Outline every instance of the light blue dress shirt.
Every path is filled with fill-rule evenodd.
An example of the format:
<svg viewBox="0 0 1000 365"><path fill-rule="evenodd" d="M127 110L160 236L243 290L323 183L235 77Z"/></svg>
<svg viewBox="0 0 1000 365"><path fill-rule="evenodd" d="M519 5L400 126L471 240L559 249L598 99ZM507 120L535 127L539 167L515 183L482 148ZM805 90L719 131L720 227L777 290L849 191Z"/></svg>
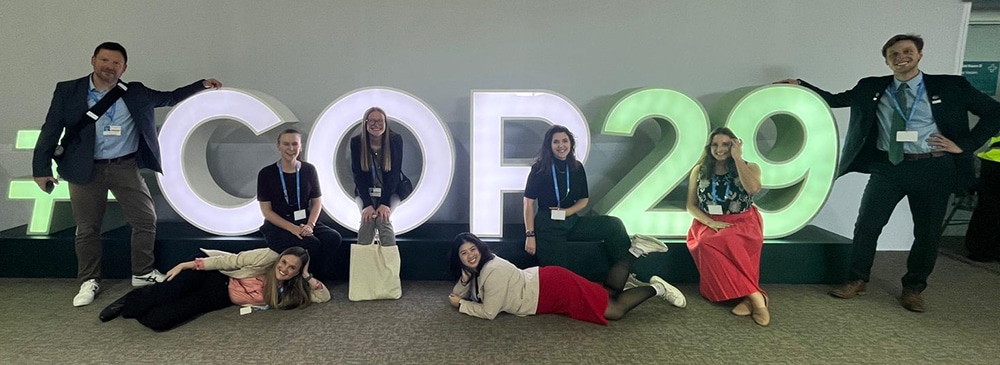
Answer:
<svg viewBox="0 0 1000 365"><path fill-rule="evenodd" d="M135 124L123 98L119 98L95 123L96 137L95 142L94 159L112 159L136 152L138 148L138 134L135 129ZM101 91L96 89L91 75L88 92L88 107L92 107L107 94L107 91ZM113 126L121 127L121 135L106 135L105 131L111 131Z"/></svg>
<svg viewBox="0 0 1000 365"><path fill-rule="evenodd" d="M904 153L911 154L929 153L933 149L925 142L931 134L939 132L933 117L928 95L926 91L926 86L920 87L923 82L923 72L907 82L908 88L906 92L908 102L912 108L917 108L913 112L912 118L906 122L906 131L916 131L918 135L917 142L904 142ZM888 151L888 143L895 140L897 136L891 134L892 115L897 114L892 101L899 86L902 82L894 78L892 84L884 92L878 103L879 133L877 144L877 148L884 151ZM918 89L923 89L920 95L916 95ZM904 120L908 116L904 115Z"/></svg>

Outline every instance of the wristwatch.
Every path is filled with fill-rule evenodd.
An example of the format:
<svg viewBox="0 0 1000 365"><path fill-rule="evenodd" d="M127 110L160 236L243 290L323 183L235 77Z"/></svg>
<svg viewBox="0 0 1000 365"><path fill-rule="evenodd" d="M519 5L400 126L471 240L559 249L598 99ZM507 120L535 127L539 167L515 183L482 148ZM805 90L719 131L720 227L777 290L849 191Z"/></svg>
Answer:
<svg viewBox="0 0 1000 365"><path fill-rule="evenodd" d="M535 237L535 231L526 231L525 233L526 237Z"/></svg>

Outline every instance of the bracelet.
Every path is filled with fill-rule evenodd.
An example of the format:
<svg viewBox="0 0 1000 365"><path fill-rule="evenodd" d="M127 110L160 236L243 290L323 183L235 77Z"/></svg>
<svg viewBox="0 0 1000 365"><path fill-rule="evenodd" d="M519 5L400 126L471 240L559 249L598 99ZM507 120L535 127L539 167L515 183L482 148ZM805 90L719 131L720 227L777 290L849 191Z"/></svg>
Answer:
<svg viewBox="0 0 1000 365"><path fill-rule="evenodd" d="M525 234L526 238L529 237L535 237L535 231L531 230L533 231L526 231Z"/></svg>
<svg viewBox="0 0 1000 365"><path fill-rule="evenodd" d="M303 277L304 280L307 281L311 280L313 277L313 275L309 275L308 277Z"/></svg>

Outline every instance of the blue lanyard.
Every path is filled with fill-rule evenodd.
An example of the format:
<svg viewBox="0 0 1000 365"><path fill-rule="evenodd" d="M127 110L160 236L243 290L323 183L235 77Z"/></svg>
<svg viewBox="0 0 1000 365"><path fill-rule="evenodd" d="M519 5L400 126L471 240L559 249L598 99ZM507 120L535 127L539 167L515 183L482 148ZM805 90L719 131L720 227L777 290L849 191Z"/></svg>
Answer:
<svg viewBox="0 0 1000 365"><path fill-rule="evenodd" d="M726 183L726 191L723 197L720 199L717 194L717 184L718 178L714 176L711 180L711 191L712 197L714 202L723 203L730 194L731 193L730 189L731 185Z"/></svg>
<svg viewBox="0 0 1000 365"><path fill-rule="evenodd" d="M283 170L281 166L281 161L279 160L276 165L278 169L279 176L282 186L282 191L284 195L286 203L290 206L291 204L288 195L286 183L284 179ZM300 188L300 171L298 162L295 162L296 176L296 187L297 209L302 209L301 204L300 195L301 197Z"/></svg>
<svg viewBox="0 0 1000 365"><path fill-rule="evenodd" d="M108 116L108 124L112 124L114 117L116 108L118 102L117 101L110 106L105 113L106 116ZM90 90L88 93L88 98L93 101L96 106L100 99L96 90Z"/></svg>
<svg viewBox="0 0 1000 365"><path fill-rule="evenodd" d="M919 84L908 116L904 116L901 107L896 99L895 94L890 90L891 85L887 87L886 92L891 94L889 98L894 109L900 116L905 118L904 121L904 125L909 123L913 116L915 112L917 104L922 100L922 98L924 87L924 83L922 80Z"/></svg>
<svg viewBox="0 0 1000 365"><path fill-rule="evenodd" d="M376 171L379 167L375 162L377 158L374 154L370 154L371 164L371 168L370 168L372 176L372 187L376 187L375 186L377 180Z"/></svg>
<svg viewBox="0 0 1000 365"><path fill-rule="evenodd" d="M557 201L557 205L556 206L561 208L561 199L560 192L558 188L557 180L556 175L556 169L553 161L551 165L552 176L555 193L555 197ZM568 197L570 190L570 182L569 165L567 164L565 173L566 177L565 186L566 184L566 193Z"/></svg>

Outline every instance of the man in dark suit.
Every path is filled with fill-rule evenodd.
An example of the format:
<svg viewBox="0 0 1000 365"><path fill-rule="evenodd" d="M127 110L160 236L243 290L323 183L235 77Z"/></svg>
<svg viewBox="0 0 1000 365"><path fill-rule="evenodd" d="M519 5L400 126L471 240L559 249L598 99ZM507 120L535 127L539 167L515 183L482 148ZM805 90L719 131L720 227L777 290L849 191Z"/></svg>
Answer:
<svg viewBox="0 0 1000 365"><path fill-rule="evenodd" d="M838 173L842 175L853 171L872 174L863 194L855 227L848 282L830 292L832 296L848 299L864 293L869 280L878 238L897 204L904 196L908 199L914 225L914 240L907 261L907 272L902 278L901 306L911 311L922 312L926 310L920 293L927 287L927 279L934 267L944 218L951 192L966 189L974 183L972 153L1000 129L1000 103L976 90L961 76L924 74L917 68L922 56L923 38L912 34L900 34L889 39L882 48L882 54L893 75L863 78L851 89L835 95L797 79L787 79L780 82L802 85L818 93L832 107L851 107L851 116ZM979 116L979 122L970 130L968 112Z"/></svg>
<svg viewBox="0 0 1000 365"><path fill-rule="evenodd" d="M91 304L99 288L102 250L100 235L109 190L114 194L132 228L131 244L132 286L143 286L163 281L164 276L153 268L153 250L156 226L156 217L150 192L139 172L144 167L161 173L160 155L153 107L171 106L206 88L221 88L221 83L214 79L201 80L171 92L154 91L138 82L129 82L123 95L95 122L82 122L80 118L115 86L127 67L127 52L119 43L105 42L96 47L92 59L93 73L82 78L58 83L34 150L33 161L33 178L42 190L48 191L46 185L59 183L52 173L52 160L63 129L69 131L79 123L84 123L77 138L69 138L57 162L59 175L68 182L74 219L77 226L75 242L78 265L78 277L82 282L81 289L74 299L74 307Z"/></svg>

